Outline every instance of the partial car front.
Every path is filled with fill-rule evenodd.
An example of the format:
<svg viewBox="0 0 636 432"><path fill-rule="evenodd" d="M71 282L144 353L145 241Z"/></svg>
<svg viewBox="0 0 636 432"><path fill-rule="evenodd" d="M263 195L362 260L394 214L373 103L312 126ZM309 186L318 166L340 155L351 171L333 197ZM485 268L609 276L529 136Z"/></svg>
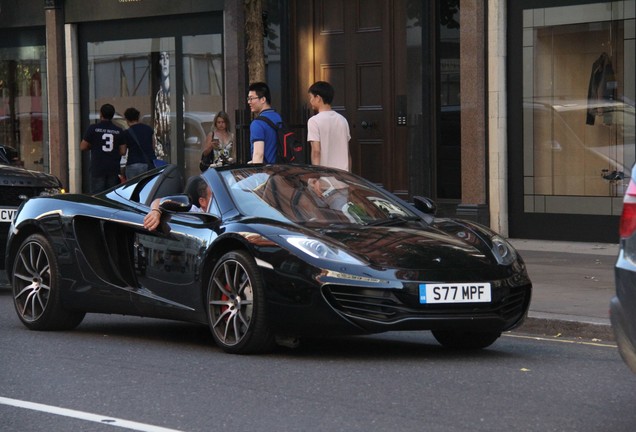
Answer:
<svg viewBox="0 0 636 432"><path fill-rule="evenodd" d="M25 169L17 166L11 165L3 146L0 146L0 269L4 269L5 259L5 248L9 226L21 203L30 198L37 196L59 194L62 190L62 185L59 179L52 175L46 173L35 171Z"/></svg>
<svg viewBox="0 0 636 432"><path fill-rule="evenodd" d="M636 165L632 170L630 182L624 197L619 233L620 237L619 254L615 267L616 296L611 299L610 306L610 319L621 356L632 371L636 373L636 184L634 180L636 173Z"/></svg>

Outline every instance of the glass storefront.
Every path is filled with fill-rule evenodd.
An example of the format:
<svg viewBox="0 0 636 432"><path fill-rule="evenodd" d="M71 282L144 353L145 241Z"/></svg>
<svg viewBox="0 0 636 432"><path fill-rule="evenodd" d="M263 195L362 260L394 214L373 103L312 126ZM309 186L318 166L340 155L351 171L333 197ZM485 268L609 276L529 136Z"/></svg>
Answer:
<svg viewBox="0 0 636 432"><path fill-rule="evenodd" d="M123 40L117 39L118 33L116 28L104 23L103 38L92 36L86 41L87 87L85 91L90 112L90 123L98 120L100 106L105 103L114 104L117 113L114 122L126 128L123 112L130 107L136 107L141 113L140 120L154 128L156 141L155 152L158 158L183 167L185 177L200 174L199 163L207 134L211 131L215 114L224 109L225 100L222 28L218 26L218 31L205 34L180 34L182 30L168 26L163 28L165 36L132 38ZM158 33L151 26L148 33Z"/></svg>
<svg viewBox="0 0 636 432"><path fill-rule="evenodd" d="M193 175L198 173L202 146L205 142L205 137L212 128L215 115L220 111L225 110L224 105L223 71L224 71L222 44L222 38L220 34L209 35L186 36L182 38L183 54L182 53L183 64L184 124L185 164L187 175ZM230 151L236 152L236 148Z"/></svg>
<svg viewBox="0 0 636 432"><path fill-rule="evenodd" d="M634 0L527 9L523 11L523 73L522 77L523 97L523 208L526 213L597 215L619 215L622 207L622 196L629 179L631 167L635 161L635 92L634 35L635 31Z"/></svg>
<svg viewBox="0 0 636 432"><path fill-rule="evenodd" d="M14 164L28 169L49 172L48 137L48 117L46 113L47 100L46 95L46 74L45 45L38 45L7 48L0 48L0 144L9 147L9 152Z"/></svg>

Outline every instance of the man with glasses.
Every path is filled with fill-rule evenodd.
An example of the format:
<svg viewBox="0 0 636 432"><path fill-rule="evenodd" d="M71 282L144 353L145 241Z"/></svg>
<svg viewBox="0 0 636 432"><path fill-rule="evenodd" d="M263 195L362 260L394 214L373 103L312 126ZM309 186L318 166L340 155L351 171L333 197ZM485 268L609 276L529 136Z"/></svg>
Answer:
<svg viewBox="0 0 636 432"><path fill-rule="evenodd" d="M277 163L277 132L265 122L254 119L250 125L250 150L252 159L249 163ZM271 106L271 99L269 87L266 83L260 82L256 82L249 85L247 101L251 111L257 116L262 116L267 118L277 125L283 122L279 113L274 110Z"/></svg>

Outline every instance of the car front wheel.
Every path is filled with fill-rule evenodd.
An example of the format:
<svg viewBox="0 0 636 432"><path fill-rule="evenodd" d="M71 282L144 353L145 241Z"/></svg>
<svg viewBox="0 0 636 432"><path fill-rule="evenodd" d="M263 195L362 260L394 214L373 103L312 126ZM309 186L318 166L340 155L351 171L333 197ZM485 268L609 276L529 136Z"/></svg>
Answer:
<svg viewBox="0 0 636 432"><path fill-rule="evenodd" d="M14 305L20 319L27 328L34 330L61 330L74 328L80 324L86 313L65 310L61 305L60 298L59 268L56 256L48 240L42 234L32 234L21 245L14 261L12 281Z"/></svg>
<svg viewBox="0 0 636 432"><path fill-rule="evenodd" d="M436 340L445 347L459 349L480 349L485 348L491 345L501 336L501 332L484 332L472 331L450 330L437 330L432 332Z"/></svg>
<svg viewBox="0 0 636 432"><path fill-rule="evenodd" d="M214 269L208 286L207 297L208 319L210 328L217 344L226 352L241 354L251 354L270 350L273 346L274 338L268 324L265 301L264 284L257 266L252 257L244 251L234 251L226 254L219 260Z"/></svg>

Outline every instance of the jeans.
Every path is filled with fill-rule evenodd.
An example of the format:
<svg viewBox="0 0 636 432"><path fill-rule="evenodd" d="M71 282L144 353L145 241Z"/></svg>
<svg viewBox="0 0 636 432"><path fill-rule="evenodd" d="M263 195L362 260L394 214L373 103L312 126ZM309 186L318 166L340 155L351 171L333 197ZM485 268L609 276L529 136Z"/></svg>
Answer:
<svg viewBox="0 0 636 432"><path fill-rule="evenodd" d="M148 164L144 163L132 163L134 164L126 165L125 170L126 179L128 180L141 174L147 171L148 171Z"/></svg>
<svg viewBox="0 0 636 432"><path fill-rule="evenodd" d="M114 173L116 174L112 174L100 176L95 176L91 177L91 193L96 193L101 192L114 186L118 185L120 181L119 180L118 174Z"/></svg>

